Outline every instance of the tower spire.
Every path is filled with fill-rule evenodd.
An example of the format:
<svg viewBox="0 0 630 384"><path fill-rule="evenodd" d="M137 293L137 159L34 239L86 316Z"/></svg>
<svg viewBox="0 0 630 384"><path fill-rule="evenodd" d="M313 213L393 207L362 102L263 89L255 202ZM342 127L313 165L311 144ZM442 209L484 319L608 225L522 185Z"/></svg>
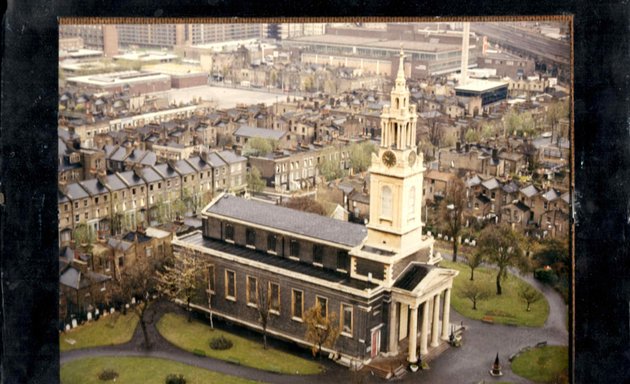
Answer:
<svg viewBox="0 0 630 384"><path fill-rule="evenodd" d="M405 81L404 64L404 53L403 48L401 43L400 48L400 58L398 70L397 75L397 82L400 81Z"/></svg>

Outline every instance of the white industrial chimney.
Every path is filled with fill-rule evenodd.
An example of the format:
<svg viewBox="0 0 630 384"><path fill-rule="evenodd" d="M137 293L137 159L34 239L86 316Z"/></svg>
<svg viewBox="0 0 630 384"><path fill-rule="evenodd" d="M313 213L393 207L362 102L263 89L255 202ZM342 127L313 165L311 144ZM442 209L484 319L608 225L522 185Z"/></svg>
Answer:
<svg viewBox="0 0 630 384"><path fill-rule="evenodd" d="M461 65L460 78L460 85L465 85L468 81L468 62L469 50L470 28L470 22L463 22L462 45Z"/></svg>

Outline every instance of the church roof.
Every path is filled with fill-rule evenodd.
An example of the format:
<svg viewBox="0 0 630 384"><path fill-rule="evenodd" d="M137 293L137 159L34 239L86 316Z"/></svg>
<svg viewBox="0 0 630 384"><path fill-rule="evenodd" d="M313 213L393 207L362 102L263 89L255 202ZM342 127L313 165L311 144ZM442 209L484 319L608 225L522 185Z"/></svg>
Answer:
<svg viewBox="0 0 630 384"><path fill-rule="evenodd" d="M229 195L224 195L205 212L222 216L284 231L308 237L351 247L358 245L367 237L367 229L362 225L341 221L327 217L283 207L246 199Z"/></svg>
<svg viewBox="0 0 630 384"><path fill-rule="evenodd" d="M430 271L434 267L427 265L418 264L414 264L408 268L406 272L401 275L395 282L394 287L410 291L414 290L416 287L424 278Z"/></svg>

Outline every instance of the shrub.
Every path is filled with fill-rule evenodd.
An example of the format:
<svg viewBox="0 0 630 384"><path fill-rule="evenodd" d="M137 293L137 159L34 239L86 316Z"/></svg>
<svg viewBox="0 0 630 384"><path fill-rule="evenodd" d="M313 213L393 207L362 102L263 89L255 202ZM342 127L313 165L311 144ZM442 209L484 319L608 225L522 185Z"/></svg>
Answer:
<svg viewBox="0 0 630 384"><path fill-rule="evenodd" d="M206 353L202 350L198 349L194 349L193 352L194 355L204 357L206 356Z"/></svg>
<svg viewBox="0 0 630 384"><path fill-rule="evenodd" d="M112 369L104 369L99 375L99 380L104 381L110 381L114 380L119 376L117 372Z"/></svg>
<svg viewBox="0 0 630 384"><path fill-rule="evenodd" d="M210 347L214 350L225 350L230 349L233 345L232 341L228 339L223 336L219 336L219 337L212 338L210 342Z"/></svg>
<svg viewBox="0 0 630 384"><path fill-rule="evenodd" d="M170 374L166 377L165 384L186 384L186 380L182 374Z"/></svg>

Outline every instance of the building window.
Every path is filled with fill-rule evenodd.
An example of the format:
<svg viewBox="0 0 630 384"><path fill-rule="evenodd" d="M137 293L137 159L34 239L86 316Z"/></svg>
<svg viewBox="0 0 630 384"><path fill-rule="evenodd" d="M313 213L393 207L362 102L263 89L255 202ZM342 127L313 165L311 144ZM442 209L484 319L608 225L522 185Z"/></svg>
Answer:
<svg viewBox="0 0 630 384"><path fill-rule="evenodd" d="M254 229L248 228L246 230L246 246L250 247L255 248L256 237L256 233Z"/></svg>
<svg viewBox="0 0 630 384"><path fill-rule="evenodd" d="M352 337L353 329L353 307L350 305L342 303L341 306L341 333L346 336Z"/></svg>
<svg viewBox="0 0 630 384"><path fill-rule="evenodd" d="M230 224L226 224L225 227L225 240L233 242L234 240L234 227Z"/></svg>
<svg viewBox="0 0 630 384"><path fill-rule="evenodd" d="M328 311L328 303L327 298L316 296L316 303L320 308L320 313L322 317L322 318L327 319Z"/></svg>
<svg viewBox="0 0 630 384"><path fill-rule="evenodd" d="M226 270L225 273L225 295L226 299L234 301L236 301L236 281L235 272L230 270Z"/></svg>
<svg viewBox="0 0 630 384"><path fill-rule="evenodd" d="M349 270L349 256L347 252L343 250L339 250L337 253L337 269L346 272Z"/></svg>
<svg viewBox="0 0 630 384"><path fill-rule="evenodd" d="M296 240L290 240L290 251L289 256L299 258L299 242Z"/></svg>
<svg viewBox="0 0 630 384"><path fill-rule="evenodd" d="M267 249L269 253L273 253L274 254L276 253L277 241L277 236L273 234L269 234L267 237Z"/></svg>
<svg viewBox="0 0 630 384"><path fill-rule="evenodd" d="M250 306L256 307L258 302L258 286L256 278L251 276L247 276L246 283L247 287L246 288L246 296L247 304Z"/></svg>
<svg viewBox="0 0 630 384"><path fill-rule="evenodd" d="M145 249L145 253L147 257L151 257L152 255L152 247L148 247Z"/></svg>
<svg viewBox="0 0 630 384"><path fill-rule="evenodd" d="M215 269L214 265L210 264L212 265L208 265L208 293L214 293L215 291Z"/></svg>
<svg viewBox="0 0 630 384"><path fill-rule="evenodd" d="M279 284L271 282L269 282L269 308L270 312L277 314L279 314L280 310L280 289Z"/></svg>
<svg viewBox="0 0 630 384"><path fill-rule="evenodd" d="M545 210L549 209L548 208L548 203L546 202L545 201L543 205Z"/></svg>
<svg viewBox="0 0 630 384"><path fill-rule="evenodd" d="M324 251L323 250L323 246L319 245L320 244L316 244L314 245L313 246L313 263L321 265L323 264L323 255Z"/></svg>
<svg viewBox="0 0 630 384"><path fill-rule="evenodd" d="M292 319L298 321L302 321L303 309L303 292L300 290L292 289Z"/></svg>
<svg viewBox="0 0 630 384"><path fill-rule="evenodd" d="M118 265L119 267L123 267L124 265L124 256L121 256L118 260Z"/></svg>
<svg viewBox="0 0 630 384"><path fill-rule="evenodd" d="M381 217L387 219L391 220L392 212L392 189L388 186L384 186L381 190Z"/></svg>

